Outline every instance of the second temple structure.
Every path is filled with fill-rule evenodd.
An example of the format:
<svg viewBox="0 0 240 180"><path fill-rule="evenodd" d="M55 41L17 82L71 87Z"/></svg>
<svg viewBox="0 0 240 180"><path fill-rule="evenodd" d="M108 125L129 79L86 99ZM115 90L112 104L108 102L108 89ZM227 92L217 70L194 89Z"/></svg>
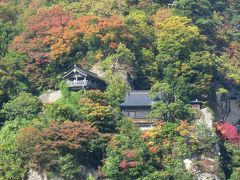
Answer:
<svg viewBox="0 0 240 180"><path fill-rule="evenodd" d="M131 119L137 124L139 125L142 130L152 128L155 124L157 120L156 119L152 119L149 117L150 111L151 113L151 108L155 101L159 101L161 98L159 97L155 99L150 98L148 94L150 92L147 90L131 90L126 96L124 101L119 105L122 112L122 114ZM63 78L65 79L67 84L71 90L76 91L84 89L87 90L100 90L104 91L106 88L106 84L104 80L96 74L92 72L83 69L74 65L68 72L64 74ZM203 103L203 102L196 99L195 101L191 101L190 104L191 104L193 109L197 109L199 112Z"/></svg>

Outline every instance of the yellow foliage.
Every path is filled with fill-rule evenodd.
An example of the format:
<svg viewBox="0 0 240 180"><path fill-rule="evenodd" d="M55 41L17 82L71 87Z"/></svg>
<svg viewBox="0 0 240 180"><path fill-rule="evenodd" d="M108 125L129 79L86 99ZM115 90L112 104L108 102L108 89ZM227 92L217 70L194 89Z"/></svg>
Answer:
<svg viewBox="0 0 240 180"><path fill-rule="evenodd" d="M171 17L172 15L172 13L170 9L160 9L160 11L159 9L153 17L154 23L155 21L155 26L158 27L159 27L159 23L160 24L165 20Z"/></svg>

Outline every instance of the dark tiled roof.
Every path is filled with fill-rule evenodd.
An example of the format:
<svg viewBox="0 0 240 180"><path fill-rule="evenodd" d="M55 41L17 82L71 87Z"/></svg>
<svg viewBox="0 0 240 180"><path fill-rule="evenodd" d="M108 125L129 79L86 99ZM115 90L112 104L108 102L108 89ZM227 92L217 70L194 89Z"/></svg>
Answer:
<svg viewBox="0 0 240 180"><path fill-rule="evenodd" d="M124 102L120 104L120 107L151 107L151 106L154 102L148 95L148 91L137 90L135 91L131 91L126 95L125 100Z"/></svg>
<svg viewBox="0 0 240 180"><path fill-rule="evenodd" d="M70 70L63 75L63 78L67 77L74 69L77 71L90 76L94 78L99 80L104 81L103 79L96 74L90 71L86 70L83 69L75 65L70 69Z"/></svg>
<svg viewBox="0 0 240 180"><path fill-rule="evenodd" d="M197 98L196 100L188 102L191 104L198 104L202 105L203 103L203 102L198 100Z"/></svg>

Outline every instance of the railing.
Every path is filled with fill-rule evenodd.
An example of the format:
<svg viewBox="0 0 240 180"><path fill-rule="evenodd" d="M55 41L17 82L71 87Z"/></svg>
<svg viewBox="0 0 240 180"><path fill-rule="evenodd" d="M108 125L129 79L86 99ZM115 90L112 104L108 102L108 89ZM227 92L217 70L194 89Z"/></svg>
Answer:
<svg viewBox="0 0 240 180"><path fill-rule="evenodd" d="M83 80L75 81L77 80L73 81L67 80L67 85L70 87L83 87L87 86L87 82L88 84L87 80Z"/></svg>

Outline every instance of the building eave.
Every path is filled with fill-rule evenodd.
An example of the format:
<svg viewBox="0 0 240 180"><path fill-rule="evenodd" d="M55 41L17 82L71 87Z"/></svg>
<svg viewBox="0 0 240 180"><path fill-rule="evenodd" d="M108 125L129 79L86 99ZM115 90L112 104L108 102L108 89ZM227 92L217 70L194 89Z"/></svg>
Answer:
<svg viewBox="0 0 240 180"><path fill-rule="evenodd" d="M62 76L62 78L65 78L71 74L74 70L86 77L88 76L97 80L101 81L105 83L105 80L100 77L96 74L92 72L88 71L76 66L75 64L71 69Z"/></svg>
<svg viewBox="0 0 240 180"><path fill-rule="evenodd" d="M151 109L151 106L145 105L147 106L143 106L131 105L133 106L127 105L128 106L124 105L125 106L119 105L121 109Z"/></svg>

